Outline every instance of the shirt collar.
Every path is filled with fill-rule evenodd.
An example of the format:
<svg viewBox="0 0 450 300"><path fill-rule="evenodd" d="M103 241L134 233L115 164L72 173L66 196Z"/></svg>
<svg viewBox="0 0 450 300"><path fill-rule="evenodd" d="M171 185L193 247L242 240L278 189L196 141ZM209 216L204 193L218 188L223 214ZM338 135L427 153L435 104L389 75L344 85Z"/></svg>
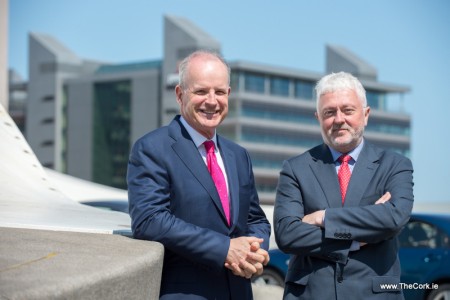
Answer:
<svg viewBox="0 0 450 300"><path fill-rule="evenodd" d="M189 134L191 138L195 144L197 148L203 144L204 142L208 140L208 139L201 134L188 124L186 120L182 117L184 116L180 116L180 120L183 125ZM214 135L212 139L211 140L213 141L217 149L217 136L215 132Z"/></svg>
<svg viewBox="0 0 450 300"><path fill-rule="evenodd" d="M355 148L348 153L346 154L349 154L355 162L356 162L362 150L364 143L364 139L362 139L361 143ZM328 147L330 150L334 161L336 162L336 160L344 153L341 153L332 148L333 147L328 146Z"/></svg>

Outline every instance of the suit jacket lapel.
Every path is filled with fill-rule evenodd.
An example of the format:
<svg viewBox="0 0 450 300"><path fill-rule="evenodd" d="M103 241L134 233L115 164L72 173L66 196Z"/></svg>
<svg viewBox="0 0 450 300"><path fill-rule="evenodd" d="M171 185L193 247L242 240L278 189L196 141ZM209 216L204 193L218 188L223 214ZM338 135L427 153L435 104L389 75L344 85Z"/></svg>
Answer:
<svg viewBox="0 0 450 300"><path fill-rule="evenodd" d="M347 191L346 200L344 206L358 206L363 196L366 189L379 165L377 162L379 159L379 155L377 155L372 146L366 141L363 148L354 167L349 184Z"/></svg>
<svg viewBox="0 0 450 300"><path fill-rule="evenodd" d="M221 201L212 178L208 171L207 167L198 151L198 150L188 133L178 120L177 118L169 124L170 127L169 134L175 141L172 147L174 151L180 158L193 175L210 195L213 201L220 211L226 223L226 218L222 206Z"/></svg>
<svg viewBox="0 0 450 300"><path fill-rule="evenodd" d="M337 175L335 165L331 153L326 145L322 143L322 145L318 147L311 151L312 159L311 168L318 182L321 187L324 194L329 207L333 208L342 207L342 201L340 191L339 183L337 179Z"/></svg>
<svg viewBox="0 0 450 300"><path fill-rule="evenodd" d="M226 144L220 142L221 138L217 135L217 140L218 144L224 164L226 172L229 191L230 210L231 222L231 226L230 231L238 221L239 211L239 188L238 175L236 163L236 159L234 154L231 150L226 147Z"/></svg>

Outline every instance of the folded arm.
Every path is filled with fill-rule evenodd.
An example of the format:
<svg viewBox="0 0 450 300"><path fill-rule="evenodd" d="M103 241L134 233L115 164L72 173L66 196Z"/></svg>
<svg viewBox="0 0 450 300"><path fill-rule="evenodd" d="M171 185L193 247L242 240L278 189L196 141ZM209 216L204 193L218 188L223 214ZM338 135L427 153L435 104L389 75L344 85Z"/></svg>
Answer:
<svg viewBox="0 0 450 300"><path fill-rule="evenodd" d="M412 175L413 171L411 163L409 159L404 158L399 160L390 167L386 182L379 186L380 193L390 192L390 198L387 202L381 198L372 205L368 205L353 207L345 207L341 209L331 208L326 210L325 223L325 236L328 238L336 238L336 234L345 230L350 234L350 239L366 243L375 243L389 239L399 234L403 227L408 222L413 206L413 184Z"/></svg>
<svg viewBox="0 0 450 300"><path fill-rule="evenodd" d="M274 228L275 238L278 246L283 252L291 254L298 254L315 256L327 260L345 262L349 250L351 245L351 241L329 239L325 238L325 232L323 228L302 221L305 215L304 193L300 185L300 179L296 175L289 161L286 161L280 174L274 210Z"/></svg>
<svg viewBox="0 0 450 300"><path fill-rule="evenodd" d="M277 243L282 250L289 253L308 255L345 262L347 255L354 240L363 243L375 243L392 237L399 233L408 220L412 209L413 198L412 191L412 167L409 159L402 159L393 167L387 181L379 188L382 193L369 205L352 207L334 208L318 209L309 214L305 214L304 196L308 198L311 204L318 193L309 188L305 192L300 185L300 181L289 162L284 164L280 177L275 208L274 224ZM388 194L380 196L389 190L391 199Z"/></svg>

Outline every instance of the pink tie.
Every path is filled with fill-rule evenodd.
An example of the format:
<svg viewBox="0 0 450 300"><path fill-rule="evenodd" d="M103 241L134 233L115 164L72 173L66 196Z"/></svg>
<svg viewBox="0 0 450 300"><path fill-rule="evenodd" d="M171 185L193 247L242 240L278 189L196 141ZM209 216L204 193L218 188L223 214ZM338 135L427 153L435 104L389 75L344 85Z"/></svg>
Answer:
<svg viewBox="0 0 450 300"><path fill-rule="evenodd" d="M341 163L340 167L338 171L338 178L340 186L342 199L342 204L344 204L347 189L349 181L350 181L351 174L350 169L348 165L348 162L351 158L351 156L346 154L342 154L338 159Z"/></svg>
<svg viewBox="0 0 450 300"><path fill-rule="evenodd" d="M225 179L222 170L218 164L216 156L214 150L214 141L205 141L204 144L207 154L207 163L208 169L214 182L220 198L224 211L229 226L230 224L230 215L229 202L227 188Z"/></svg>

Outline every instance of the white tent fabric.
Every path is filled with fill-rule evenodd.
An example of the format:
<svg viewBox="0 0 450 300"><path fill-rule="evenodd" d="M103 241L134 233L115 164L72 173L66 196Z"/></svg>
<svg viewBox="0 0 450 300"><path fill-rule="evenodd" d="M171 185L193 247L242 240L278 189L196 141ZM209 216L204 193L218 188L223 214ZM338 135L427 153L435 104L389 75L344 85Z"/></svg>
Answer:
<svg viewBox="0 0 450 300"><path fill-rule="evenodd" d="M71 199L80 202L98 201L107 200L128 201L127 191L84 180L76 177L61 173L51 169L44 168L50 179L58 188L62 193Z"/></svg>
<svg viewBox="0 0 450 300"><path fill-rule="evenodd" d="M78 199L73 199L68 196L69 192L61 192L64 188L68 190L66 185L50 177L40 163L18 128L2 105L0 107L0 227L29 228L65 231L105 233L130 232L130 217L124 213L102 210L77 203ZM90 192L95 198L100 194L106 195L106 191L111 195L126 197L126 192L114 189L103 189L92 183ZM78 185L78 190L81 191L81 185ZM95 187L98 191L94 193ZM73 188L77 189L76 184Z"/></svg>

